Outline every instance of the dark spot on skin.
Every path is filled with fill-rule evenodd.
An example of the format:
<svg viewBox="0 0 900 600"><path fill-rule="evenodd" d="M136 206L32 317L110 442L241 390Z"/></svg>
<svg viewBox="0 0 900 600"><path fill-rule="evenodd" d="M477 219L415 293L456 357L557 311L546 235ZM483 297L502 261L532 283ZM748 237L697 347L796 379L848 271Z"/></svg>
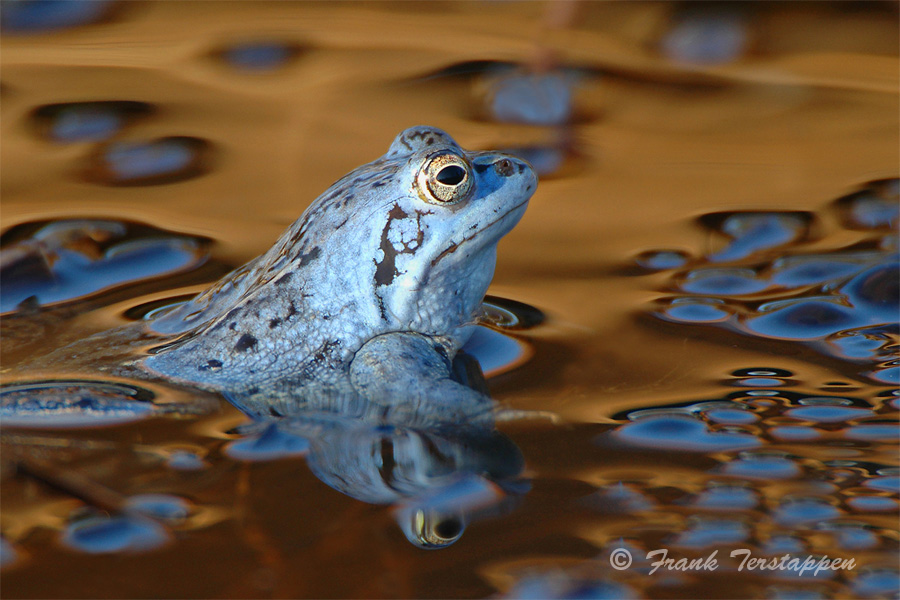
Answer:
<svg viewBox="0 0 900 600"><path fill-rule="evenodd" d="M487 170L492 166L489 164L484 164L476 163L473 165L476 172L476 173L481 174Z"/></svg>
<svg viewBox="0 0 900 600"><path fill-rule="evenodd" d="M280 285L289 281L293 274L293 272L289 271L285 273L280 277L272 282L276 285Z"/></svg>
<svg viewBox="0 0 900 600"><path fill-rule="evenodd" d="M292 236L290 245L294 246L300 243L305 235L307 226L305 221L303 224L293 236Z"/></svg>
<svg viewBox="0 0 900 600"><path fill-rule="evenodd" d="M340 340L333 340L323 343L313 357L314 361L320 362L330 357L334 352L337 349L341 346Z"/></svg>
<svg viewBox="0 0 900 600"><path fill-rule="evenodd" d="M308 251L298 254L297 259L299 262L300 266L304 266L312 262L318 258L321 254L321 250L318 246L314 246L313 248ZM301 252L306 249L302 248Z"/></svg>
<svg viewBox="0 0 900 600"><path fill-rule="evenodd" d="M408 150L412 151L412 147L408 142L405 136L401 136L400 141Z"/></svg>
<svg viewBox="0 0 900 600"><path fill-rule="evenodd" d="M237 330L236 329L236 322L231 322L229 325L229 329L233 331Z"/></svg>
<svg viewBox="0 0 900 600"><path fill-rule="evenodd" d="M220 369L223 365L223 363L216 359L209 359L206 363L199 366L197 370L203 371Z"/></svg>
<svg viewBox="0 0 900 600"><path fill-rule="evenodd" d="M257 344L257 339L249 334L243 334L239 339L234 348L236 351L243 352L254 349Z"/></svg>
<svg viewBox="0 0 900 600"><path fill-rule="evenodd" d="M274 417L282 417L283 415L275 409L273 407L269 407L269 414Z"/></svg>
<svg viewBox="0 0 900 600"><path fill-rule="evenodd" d="M269 328L272 329L276 328L282 321L282 319L278 318L274 318L269 321Z"/></svg>
<svg viewBox="0 0 900 600"><path fill-rule="evenodd" d="M336 231L340 229L349 221L350 217L349 215L347 218L342 221L342 222L335 226L334 230Z"/></svg>
<svg viewBox="0 0 900 600"><path fill-rule="evenodd" d="M434 138L432 137L428 137L426 141L425 140L426 145L432 145L434 142Z"/></svg>
<svg viewBox="0 0 900 600"><path fill-rule="evenodd" d="M375 286L381 286L390 285L393 281L398 272L395 266L396 257L397 253L389 239L388 234L391 225L394 220L407 218L408 214L396 203L388 215L388 219L382 232L380 247L384 255L381 262L376 262L376 271L374 276Z"/></svg>
<svg viewBox="0 0 900 600"><path fill-rule="evenodd" d="M375 296L379 308L381 319L387 323L387 313L386 308L384 304L384 299L380 295L376 293Z"/></svg>
<svg viewBox="0 0 900 600"><path fill-rule="evenodd" d="M373 188L377 188L382 187L387 184L384 182L382 182L378 181L380 182L375 182L372 186Z"/></svg>
<svg viewBox="0 0 900 600"><path fill-rule="evenodd" d="M259 387L254 386L252 387L247 389L245 393L252 395L256 394L260 391Z"/></svg>
<svg viewBox="0 0 900 600"><path fill-rule="evenodd" d="M523 173L525 169L525 165L521 163L520 162L517 166L518 170L519 173Z"/></svg>
<svg viewBox="0 0 900 600"><path fill-rule="evenodd" d="M298 311L297 311L296 307L292 301L289 306L289 311L286 318L290 319L289 318L297 314Z"/></svg>
<svg viewBox="0 0 900 600"><path fill-rule="evenodd" d="M398 251L388 238L388 233L393 220L409 218L408 214L396 203L388 216L388 220L382 232L380 247L384 255L381 262L374 261L376 265L376 272L374 278L376 287L390 285L399 272L396 268L396 255L401 254L414 254L424 241L424 231L421 224L422 217L433 213L429 211L416 211L416 217L417 234L415 240L403 243L403 249ZM382 305L382 317L384 317L384 309Z"/></svg>

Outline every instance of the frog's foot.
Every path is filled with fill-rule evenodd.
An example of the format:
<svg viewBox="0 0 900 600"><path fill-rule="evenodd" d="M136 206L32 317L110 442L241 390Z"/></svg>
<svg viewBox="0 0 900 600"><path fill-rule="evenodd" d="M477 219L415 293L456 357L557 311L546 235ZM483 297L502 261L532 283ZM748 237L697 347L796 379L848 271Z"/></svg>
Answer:
<svg viewBox="0 0 900 600"><path fill-rule="evenodd" d="M475 419L490 418L495 405L488 396L452 379L452 366L441 345L425 335L407 332L398 332L378 336L369 341L356 353L350 368L351 382L358 393L372 403L389 407L392 414L409 412L410 421L441 423L467 423Z"/></svg>

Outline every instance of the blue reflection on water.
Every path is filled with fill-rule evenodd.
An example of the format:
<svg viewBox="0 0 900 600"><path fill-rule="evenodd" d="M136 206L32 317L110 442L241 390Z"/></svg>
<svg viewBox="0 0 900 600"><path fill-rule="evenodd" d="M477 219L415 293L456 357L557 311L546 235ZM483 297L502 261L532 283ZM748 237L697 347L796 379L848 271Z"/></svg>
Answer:
<svg viewBox="0 0 900 600"><path fill-rule="evenodd" d="M762 441L752 435L741 433L711 431L704 422L685 415L646 416L634 422L619 426L614 432L615 436L625 441L642 446L663 448L679 451L698 451L703 452L745 449L761 445Z"/></svg>
<svg viewBox="0 0 900 600"><path fill-rule="evenodd" d="M900 493L900 476L885 476L871 479L864 482L863 486L879 490L888 491L896 493Z"/></svg>
<svg viewBox="0 0 900 600"><path fill-rule="evenodd" d="M720 301L697 298L679 298L672 302L672 304L665 309L665 315L671 319L677 321L703 323L709 322L722 321L730 317L732 315Z"/></svg>
<svg viewBox="0 0 900 600"><path fill-rule="evenodd" d="M474 357L478 362L485 374L492 375L511 366L520 364L526 353L526 348L522 342L486 327L480 326L474 328L473 334L464 347L465 352Z"/></svg>
<svg viewBox="0 0 900 600"><path fill-rule="evenodd" d="M185 171L197 158L197 149L180 138L166 138L161 140L117 142L111 143L105 150L102 156L103 162L110 172L112 183L122 183L168 175L176 175Z"/></svg>
<svg viewBox="0 0 900 600"><path fill-rule="evenodd" d="M735 409L715 409L704 412L708 419L717 423L730 424L749 424L758 421L759 417L751 411Z"/></svg>
<svg viewBox="0 0 900 600"><path fill-rule="evenodd" d="M883 441L888 442L896 440L900 437L900 425L895 423L891 424L858 424L843 431L846 438L865 441Z"/></svg>
<svg viewBox="0 0 900 600"><path fill-rule="evenodd" d="M287 457L300 456L308 453L310 446L309 440L305 437L299 436L279 426L276 421L265 426L259 434L247 436L228 444L225 449L226 454L235 459L251 461L267 461Z"/></svg>
<svg viewBox="0 0 900 600"><path fill-rule="evenodd" d="M190 504L182 498L165 494L143 494L130 497L126 504L127 510L139 513L152 518L167 521L182 521L190 515Z"/></svg>
<svg viewBox="0 0 900 600"><path fill-rule="evenodd" d="M893 511L898 508L898 503L895 499L882 496L858 496L847 499L847 503L856 511L863 512L882 512Z"/></svg>
<svg viewBox="0 0 900 600"><path fill-rule="evenodd" d="M731 243L725 248L709 257L713 262L735 261L760 251L781 246L798 239L804 234L807 224L805 220L798 215L777 213L737 213L726 218L722 224L721 231L732 237Z"/></svg>
<svg viewBox="0 0 900 600"><path fill-rule="evenodd" d="M14 563L18 559L18 554L12 544L10 544L5 538L0 538L0 567Z"/></svg>
<svg viewBox="0 0 900 600"><path fill-rule="evenodd" d="M753 294L768 288L768 282L757 278L754 271L747 269L718 269L699 269L691 271L682 285L682 289L689 293L696 294L735 295Z"/></svg>
<svg viewBox="0 0 900 600"><path fill-rule="evenodd" d="M277 42L258 42L236 45L228 48L222 54L223 58L229 63L237 68L255 71L263 71L275 69L284 65L291 59L295 52L291 46Z"/></svg>
<svg viewBox="0 0 900 600"><path fill-rule="evenodd" d="M900 573L894 568L876 568L860 572L852 584L853 590L861 597L887 596L896 593L900 588Z"/></svg>
<svg viewBox="0 0 900 600"><path fill-rule="evenodd" d="M704 519L696 519L687 530L681 534L674 540L673 545L688 548L704 548L712 546L738 543L743 542L749 537L750 531L746 524L741 521L732 519Z"/></svg>
<svg viewBox="0 0 900 600"><path fill-rule="evenodd" d="M716 486L703 491L693 502L693 506L710 510L748 510L757 506L759 502L758 494L752 489L740 486Z"/></svg>
<svg viewBox="0 0 900 600"><path fill-rule="evenodd" d="M814 255L810 257L792 257L776 260L773 264L774 273L771 278L772 282L787 287L796 287L824 283L852 275L864 268L865 264L841 259L840 255L828 257Z"/></svg>
<svg viewBox="0 0 900 600"><path fill-rule="evenodd" d="M798 301L790 301L783 303L771 303L761 307L761 315L748 319L747 326L750 331L766 337L797 340L811 340L824 337L840 330L853 328L867 324L865 317L842 303L839 299L826 298Z"/></svg>
<svg viewBox="0 0 900 600"><path fill-rule="evenodd" d="M171 540L165 528L149 519L127 515L119 516L93 516L76 521L68 525L63 535L63 542L71 548L89 553L137 552L148 551L161 547Z"/></svg>
<svg viewBox="0 0 900 600"><path fill-rule="evenodd" d="M129 283L179 272L200 265L207 257L197 240L159 232L154 235L112 242L126 236L127 228L124 224L110 221L59 221L45 226L27 240L4 247L4 251L16 253L18 264L13 261L4 264L0 276L4 292L0 296L0 312L13 311L21 302L32 297L42 306L86 297L102 290Z"/></svg>
<svg viewBox="0 0 900 600"><path fill-rule="evenodd" d="M640 254L635 258L635 262L640 266L649 270L662 270L679 268L685 265L688 261L690 257L686 252L679 250L651 250Z"/></svg>
<svg viewBox="0 0 900 600"><path fill-rule="evenodd" d="M840 510L827 502L816 498L788 500L781 503L774 512L774 518L777 523L784 525L799 525L810 524L840 516Z"/></svg>
<svg viewBox="0 0 900 600"><path fill-rule="evenodd" d="M60 110L52 124L51 135L55 140L63 142L90 141L98 141L106 139L112 136L122 127L123 121L122 114L108 107L96 106L74 106Z"/></svg>
<svg viewBox="0 0 900 600"><path fill-rule="evenodd" d="M159 412L158 407L150 401L152 394L134 387L115 383L64 381L14 385L5 386L0 395L0 421L7 427L65 428L80 427L100 427L131 422L151 417Z"/></svg>
<svg viewBox="0 0 900 600"><path fill-rule="evenodd" d="M670 30L666 32L660 43L661 50L667 56L675 61L699 64L721 64L735 61L744 54L748 41L747 21L745 17L736 10L716 4L699 3L692 6L693 10L686 11L677 17L676 21Z"/></svg>
<svg viewBox="0 0 900 600"><path fill-rule="evenodd" d="M813 421L823 423L833 423L874 416L874 412L868 409L852 407L838 406L804 406L786 411L785 416L805 420Z"/></svg>
<svg viewBox="0 0 900 600"><path fill-rule="evenodd" d="M34 33L83 25L101 18L113 2L109 0L19 0L0 2L0 19L3 31L25 33Z"/></svg>
<svg viewBox="0 0 900 600"><path fill-rule="evenodd" d="M574 77L566 73L554 71L543 73L533 73L525 71L514 70L501 72L493 76L489 81L490 96L488 106L492 117L498 121L520 123L535 125L560 125L568 121L572 110L572 88L575 81Z"/></svg>
<svg viewBox="0 0 900 600"><path fill-rule="evenodd" d="M722 266L674 272L669 284L682 290L684 294L663 300L655 315L668 321L715 325L755 337L810 343L815 350L842 359L865 360L868 364L859 369L859 374L884 384L900 383L900 367L894 359L896 334L900 325L900 267L897 257L897 240L883 230L897 228L899 180L868 182L863 191L835 202L846 227L865 231L866 239L852 246L813 252L789 250L784 246L805 242L814 219L809 213L767 212L711 213L700 218L701 224L732 239L724 249L705 258ZM706 302L686 294L704 294ZM653 257L653 250L641 254ZM667 268L678 269L677 263Z"/></svg>
<svg viewBox="0 0 900 600"><path fill-rule="evenodd" d="M746 455L738 459L725 464L722 470L729 475L755 479L787 479L797 477L801 472L799 466L793 461L783 457L763 455Z"/></svg>

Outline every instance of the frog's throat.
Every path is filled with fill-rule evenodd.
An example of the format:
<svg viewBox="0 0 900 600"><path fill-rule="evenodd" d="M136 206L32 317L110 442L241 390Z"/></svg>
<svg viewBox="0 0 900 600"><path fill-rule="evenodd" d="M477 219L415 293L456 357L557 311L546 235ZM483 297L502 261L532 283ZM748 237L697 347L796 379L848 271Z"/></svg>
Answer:
<svg viewBox="0 0 900 600"><path fill-rule="evenodd" d="M473 233L465 237L458 242L453 242L446 248L439 253L430 263L433 269L443 258L454 253L466 243L476 238L480 238L485 231L498 224L520 208L528 204L530 198L515 206Z"/></svg>

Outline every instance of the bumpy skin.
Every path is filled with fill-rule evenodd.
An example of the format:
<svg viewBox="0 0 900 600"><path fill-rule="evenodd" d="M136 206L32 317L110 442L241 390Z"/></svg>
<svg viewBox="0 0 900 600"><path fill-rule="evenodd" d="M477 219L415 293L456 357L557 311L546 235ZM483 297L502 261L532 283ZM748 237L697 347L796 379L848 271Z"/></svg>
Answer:
<svg viewBox="0 0 900 600"><path fill-rule="evenodd" d="M538 182L529 164L504 154L463 151L443 130L418 126L401 132L384 156L349 173L318 198L268 252L236 270L186 304L152 322L149 327L162 334L183 334L177 341L144 360L144 367L157 374L228 394L250 413L298 413L311 398L337 398L350 403L360 399L385 405L439 398L442 404L463 406L485 400L482 395L450 380L450 361L469 337L495 267L497 241L518 223Z"/></svg>

